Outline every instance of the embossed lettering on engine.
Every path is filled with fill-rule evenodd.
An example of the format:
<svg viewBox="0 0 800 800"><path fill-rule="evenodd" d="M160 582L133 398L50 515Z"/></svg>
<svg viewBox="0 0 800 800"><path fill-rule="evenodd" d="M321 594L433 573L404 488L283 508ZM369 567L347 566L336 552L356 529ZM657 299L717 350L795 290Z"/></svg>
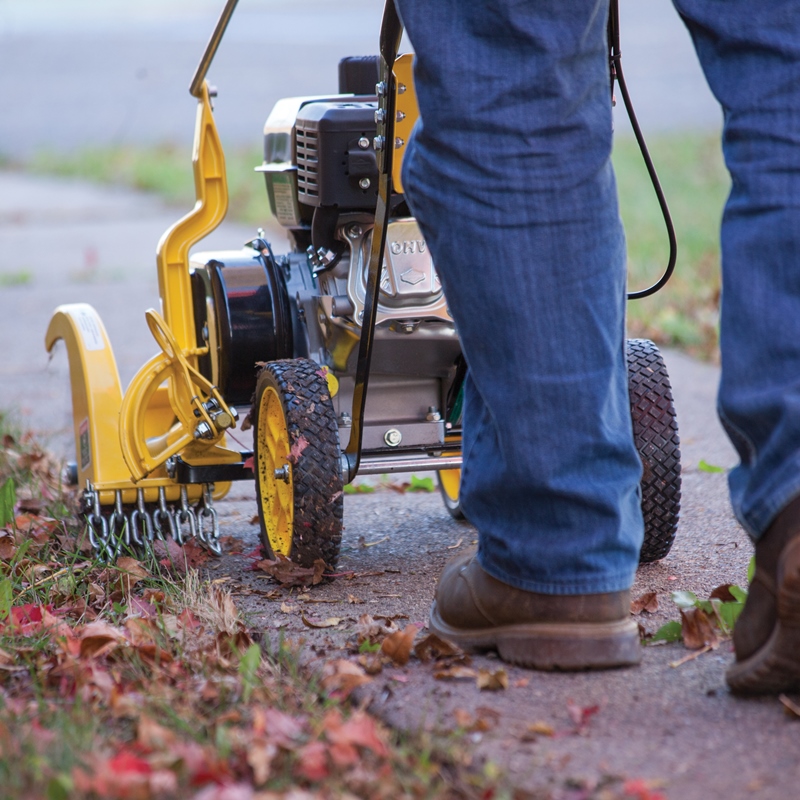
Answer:
<svg viewBox="0 0 800 800"><path fill-rule="evenodd" d="M381 279L381 303L387 306L397 308L424 305L434 302L441 296L442 288L424 240L415 219L392 221L388 226L386 251Z"/></svg>

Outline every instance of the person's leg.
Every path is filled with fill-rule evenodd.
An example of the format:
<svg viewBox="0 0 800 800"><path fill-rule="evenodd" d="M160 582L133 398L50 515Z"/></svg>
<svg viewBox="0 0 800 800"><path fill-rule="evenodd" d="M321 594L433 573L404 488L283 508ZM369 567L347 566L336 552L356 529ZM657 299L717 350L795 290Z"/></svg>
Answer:
<svg viewBox="0 0 800 800"><path fill-rule="evenodd" d="M478 563L471 561L442 575L431 624L463 643L497 645L493 629L511 624L528 596L559 596L553 607L580 626L593 607L604 623L624 620L625 631L609 633L626 653L616 663L635 661L639 654L626 605L644 532L638 490L642 465L633 444L624 350L625 268L624 240L610 159L612 132L606 44L607 0L518 2L495 0L400 0L399 9L416 52L415 79L422 119L408 145L403 182L442 280L470 369L465 386L464 457L460 498L466 514L479 530ZM464 632L478 624L465 609L462 590L484 607L482 642ZM486 595L501 603L502 586L506 588L504 611L486 609ZM549 616L531 608L527 617ZM535 658L514 656L533 665Z"/></svg>
<svg viewBox="0 0 800 800"><path fill-rule="evenodd" d="M724 112L723 153L733 181L721 228L722 268L720 417L742 460L729 477L732 504L737 517L756 543L757 579L752 585L746 607L736 627L734 641L738 661L727 675L732 688L742 691L777 691L800 687L800 346L800 5L793 0L729 1L723 4L709 0L674 0L691 33L706 77Z"/></svg>

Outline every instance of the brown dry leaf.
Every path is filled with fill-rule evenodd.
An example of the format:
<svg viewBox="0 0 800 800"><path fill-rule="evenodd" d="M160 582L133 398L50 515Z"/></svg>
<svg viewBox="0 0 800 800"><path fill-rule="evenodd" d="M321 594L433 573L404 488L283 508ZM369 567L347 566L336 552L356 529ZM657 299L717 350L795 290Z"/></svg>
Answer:
<svg viewBox="0 0 800 800"><path fill-rule="evenodd" d="M416 645L414 649L415 654L421 662L426 663L433 659L437 659L455 657L463 655L463 651L450 641L442 639L434 633L430 633L420 640Z"/></svg>
<svg viewBox="0 0 800 800"><path fill-rule="evenodd" d="M528 725L523 736L533 736L531 737L543 736L552 737L555 732L553 727L549 724L543 721L537 721Z"/></svg>
<svg viewBox="0 0 800 800"><path fill-rule="evenodd" d="M485 706L481 706L477 708L474 716L467 711L459 708L454 711L454 716L459 727L469 732L486 732L494 729L500 721L501 717L500 713L494 709L489 708Z"/></svg>
<svg viewBox="0 0 800 800"><path fill-rule="evenodd" d="M287 614L293 614L297 612L300 606L289 604L283 601L280 606L280 612Z"/></svg>
<svg viewBox="0 0 800 800"><path fill-rule="evenodd" d="M262 785L266 783L270 776L272 764L278 753L278 749L275 744L260 737L256 737L250 744L247 749L247 762L253 771L253 775L256 785Z"/></svg>
<svg viewBox="0 0 800 800"><path fill-rule="evenodd" d="M122 556L117 559L116 566L120 573L120 588L128 595L132 588L140 581L150 577L150 573L147 569L141 562L134 558L125 556Z"/></svg>
<svg viewBox="0 0 800 800"><path fill-rule="evenodd" d="M154 750L162 751L170 749L179 741L178 736L168 729L164 727L148 716L143 715L139 717L137 729L137 743L147 750L156 751Z"/></svg>
<svg viewBox="0 0 800 800"><path fill-rule="evenodd" d="M483 668L478 670L477 681L477 686L479 690L483 690L494 691L507 689L509 685L509 680L507 672L504 668L500 668L495 671Z"/></svg>
<svg viewBox="0 0 800 800"><path fill-rule="evenodd" d="M366 641L372 644L375 644L382 641L385 637L398 631L399 628L392 620L388 619L385 624L374 618L368 614L362 614L357 621L356 630L357 643L359 646Z"/></svg>
<svg viewBox="0 0 800 800"><path fill-rule="evenodd" d="M185 567L192 569L196 569L204 565L215 556L208 550L200 544L195 539L191 539L182 546L182 554Z"/></svg>
<svg viewBox="0 0 800 800"><path fill-rule="evenodd" d="M256 562L253 568L263 570L284 586L306 586L319 584L322 580L326 565L322 559L317 559L311 568L303 567L293 562L285 556L278 554L276 560L264 559Z"/></svg>
<svg viewBox="0 0 800 800"><path fill-rule="evenodd" d="M231 535L220 536L219 542L222 547L224 552L228 554L240 554L244 553L244 542L238 537Z"/></svg>
<svg viewBox="0 0 800 800"><path fill-rule="evenodd" d="M0 535L0 560L6 561L10 561L16 553L17 547L11 532L3 531Z"/></svg>
<svg viewBox="0 0 800 800"><path fill-rule="evenodd" d="M383 661L380 655L376 653L365 653L360 655L359 655L357 660L360 665L368 675L374 675L380 673L383 668Z"/></svg>
<svg viewBox="0 0 800 800"><path fill-rule="evenodd" d="M800 704L792 700L786 694L781 694L779 697L780 702L783 704L786 715L793 718L800 718Z"/></svg>
<svg viewBox="0 0 800 800"><path fill-rule="evenodd" d="M406 665L409 660L414 640L418 632L418 627L410 623L403 631L398 631L386 637L381 644L381 652L388 657L396 664L400 666Z"/></svg>
<svg viewBox="0 0 800 800"><path fill-rule="evenodd" d="M331 617L324 620L317 620L309 618L305 614L301 614L302 621L307 627L314 628L325 628L336 627L347 618L341 617Z"/></svg>
<svg viewBox="0 0 800 800"><path fill-rule="evenodd" d="M345 659L337 659L326 663L323 669L322 686L328 693L336 693L346 697L358 686L368 683L372 680L359 665Z"/></svg>
<svg viewBox="0 0 800 800"><path fill-rule="evenodd" d="M705 647L716 647L720 642L715 628L708 616L702 609L696 608L681 611L682 635L684 644L688 649L695 650Z"/></svg>
<svg viewBox="0 0 800 800"><path fill-rule="evenodd" d="M333 708L326 714L322 724L327 738L333 745L357 747L368 749L380 757L385 757L390 753L385 741L385 735L374 718L368 715L363 711L357 711L348 719L342 722L342 716L339 709Z"/></svg>
<svg viewBox="0 0 800 800"><path fill-rule="evenodd" d="M631 602L630 613L636 615L645 611L649 613L654 613L658 611L659 604L658 603L657 594L654 590L643 594L639 597Z"/></svg>
<svg viewBox="0 0 800 800"><path fill-rule="evenodd" d="M478 674L474 669L464 666L456 664L457 665L448 666L442 669L439 669L434 672L434 678L440 680L455 680L468 679L473 680L477 678Z"/></svg>
<svg viewBox="0 0 800 800"><path fill-rule="evenodd" d="M737 598L731 593L730 589L733 584L729 583L716 587L710 594L710 599L718 599L724 602L737 602Z"/></svg>
<svg viewBox="0 0 800 800"><path fill-rule="evenodd" d="M84 626L79 635L80 643L80 657L85 658L91 658L106 654L127 641L125 634L118 628L104 621L98 620Z"/></svg>
<svg viewBox="0 0 800 800"><path fill-rule="evenodd" d="M365 602L352 594L348 594L347 601L350 604L362 604Z"/></svg>

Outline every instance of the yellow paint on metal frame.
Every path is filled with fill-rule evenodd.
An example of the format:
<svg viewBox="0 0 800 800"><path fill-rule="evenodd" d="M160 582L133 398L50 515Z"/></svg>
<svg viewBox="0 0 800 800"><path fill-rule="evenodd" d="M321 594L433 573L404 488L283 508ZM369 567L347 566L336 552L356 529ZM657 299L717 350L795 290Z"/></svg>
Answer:
<svg viewBox="0 0 800 800"><path fill-rule="evenodd" d="M395 101L396 115L394 134L395 138L395 152L392 165L392 178L395 191L402 193L401 170L406 147L412 130L419 116L416 92L413 77L413 54L401 54L395 61L393 71L396 79L395 83L396 91Z"/></svg>

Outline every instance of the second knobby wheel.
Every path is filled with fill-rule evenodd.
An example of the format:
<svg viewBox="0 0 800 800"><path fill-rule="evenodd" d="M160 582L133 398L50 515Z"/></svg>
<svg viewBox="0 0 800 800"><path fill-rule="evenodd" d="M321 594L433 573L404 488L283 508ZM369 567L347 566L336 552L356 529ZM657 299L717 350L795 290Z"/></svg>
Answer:
<svg viewBox="0 0 800 800"><path fill-rule="evenodd" d="M644 539L640 555L640 563L652 562L664 558L669 552L675 539L679 517L681 490L681 464L677 421L667 369L659 350L653 342L645 339L628 339L626 349L631 413L635 443L642 462L641 501L644 524Z"/></svg>
<svg viewBox="0 0 800 800"><path fill-rule="evenodd" d="M343 492L338 427L325 372L313 361L305 358L268 362L258 375L252 413L254 433L254 469L262 544L269 558L280 554L305 567L311 566L320 558L332 569L336 564L340 549L343 513Z"/></svg>

